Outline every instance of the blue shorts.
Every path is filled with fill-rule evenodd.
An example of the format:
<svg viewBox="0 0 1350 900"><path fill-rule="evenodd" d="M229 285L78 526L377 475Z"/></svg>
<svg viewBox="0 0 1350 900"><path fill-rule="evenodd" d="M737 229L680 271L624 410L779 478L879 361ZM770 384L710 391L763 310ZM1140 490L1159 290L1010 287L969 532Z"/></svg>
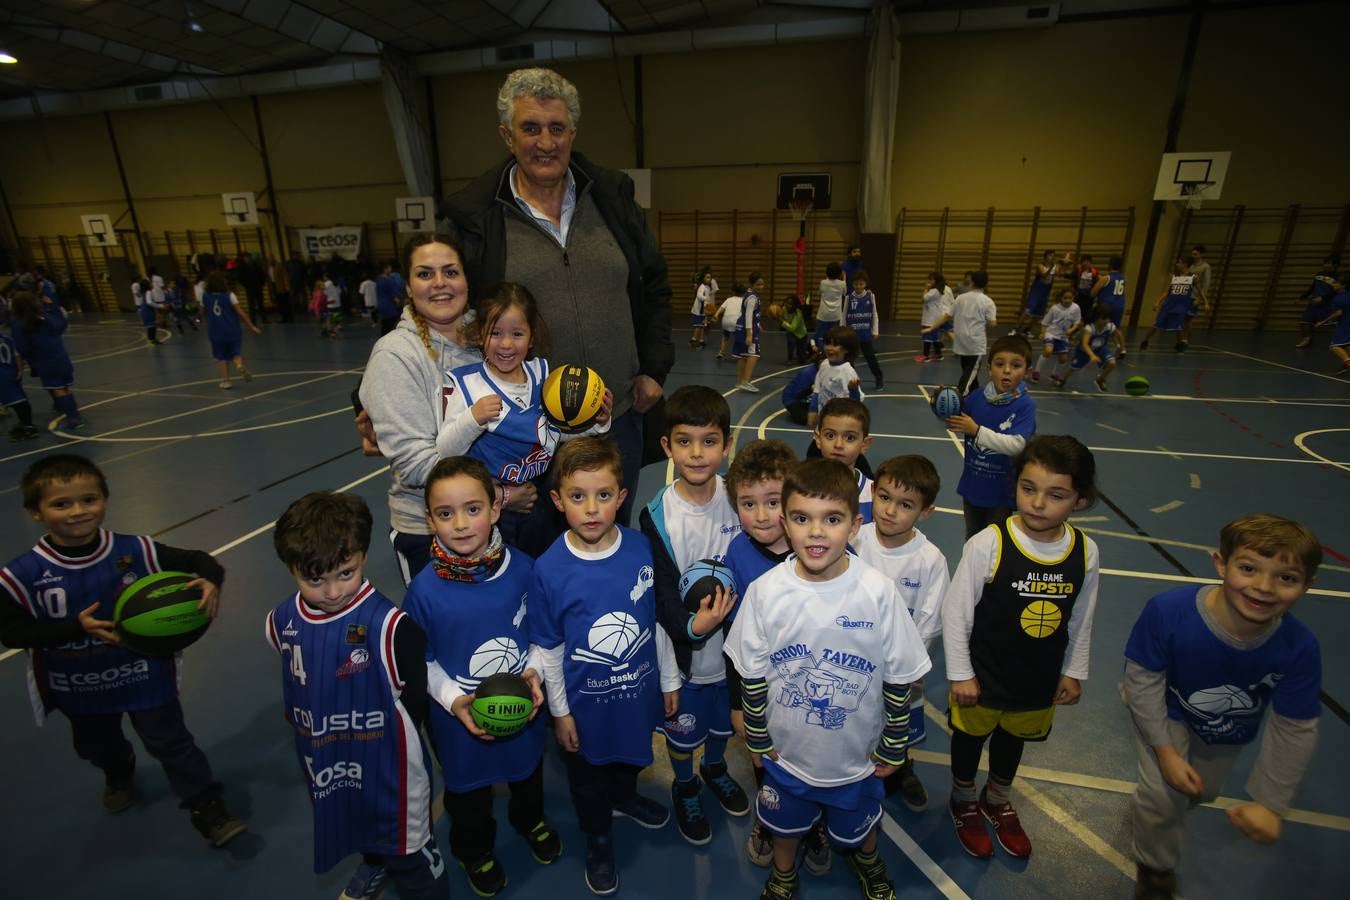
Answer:
<svg viewBox="0 0 1350 900"><path fill-rule="evenodd" d="M155 309L148 302L138 308L138 312L140 320L143 326L148 327L152 326L156 323L157 315Z"/></svg>
<svg viewBox="0 0 1350 900"><path fill-rule="evenodd" d="M4 376L0 378L0 406L11 407L28 400L21 381Z"/></svg>
<svg viewBox="0 0 1350 900"><path fill-rule="evenodd" d="M1315 300L1310 302L1306 305L1301 318L1301 323L1309 325L1315 325L1329 315L1332 310L1329 304L1324 300Z"/></svg>
<svg viewBox="0 0 1350 900"><path fill-rule="evenodd" d="M706 327L707 321L707 316L701 315L691 314L690 321L690 325L694 328L702 328Z"/></svg>
<svg viewBox="0 0 1350 900"><path fill-rule="evenodd" d="M759 341L747 342L745 338L744 332L737 332L733 341L732 356L736 358L757 357L761 355Z"/></svg>
<svg viewBox="0 0 1350 900"><path fill-rule="evenodd" d="M242 339L236 339L232 340L211 340L212 355L213 359L220 361L228 361L241 355L242 343Z"/></svg>
<svg viewBox="0 0 1350 900"><path fill-rule="evenodd" d="M826 813L826 830L833 841L846 848L860 846L881 818L885 784L881 778L869 777L851 784L829 788L818 788L805 783L786 772L772 760L764 758L764 783L756 797L756 813L761 823L772 833L786 837L801 837L812 828L822 813Z"/></svg>
<svg viewBox="0 0 1350 900"><path fill-rule="evenodd" d="M711 684L685 683L680 691L679 708L676 716L666 721L660 726L669 744L680 750L692 750L702 745L709 734L728 739L732 734L727 683L723 681Z"/></svg>
<svg viewBox="0 0 1350 900"><path fill-rule="evenodd" d="M1069 344L1067 339L1053 338L1046 338L1044 344L1049 346L1052 353L1058 354L1067 353L1069 350Z"/></svg>
<svg viewBox="0 0 1350 900"><path fill-rule="evenodd" d="M1155 327L1162 331L1180 331L1184 325L1187 317L1187 307L1169 307L1165 305L1160 311L1155 321Z"/></svg>
<svg viewBox="0 0 1350 900"><path fill-rule="evenodd" d="M1085 368L1091 360L1091 357L1080 349L1075 352L1071 363L1071 367L1076 370ZM1101 361L1097 366L1102 369L1107 363L1115 358L1114 351L1107 349L1099 350L1097 354Z"/></svg>
<svg viewBox="0 0 1350 900"><path fill-rule="evenodd" d="M41 387L45 390L49 390L69 388L73 383L73 365L67 361L64 365L47 369L40 369L36 371Z"/></svg>
<svg viewBox="0 0 1350 900"><path fill-rule="evenodd" d="M1123 299L1117 301L1113 300L1102 301L1111 309L1110 317L1111 321L1119 328L1122 322L1125 304Z"/></svg>
<svg viewBox="0 0 1350 900"><path fill-rule="evenodd" d="M1025 310L1026 314L1038 317L1042 317L1046 311L1048 300L1048 293L1040 295L1034 294L1028 295L1027 301L1027 305Z"/></svg>

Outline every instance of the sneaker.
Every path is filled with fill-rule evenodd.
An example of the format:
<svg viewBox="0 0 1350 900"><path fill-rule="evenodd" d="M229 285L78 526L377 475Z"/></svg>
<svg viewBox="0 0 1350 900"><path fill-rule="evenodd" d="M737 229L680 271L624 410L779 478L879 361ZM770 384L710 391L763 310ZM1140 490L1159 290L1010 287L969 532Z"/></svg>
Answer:
<svg viewBox="0 0 1350 900"><path fill-rule="evenodd" d="M233 386L231 380L222 380L218 385L219 389L227 390L232 389Z"/></svg>
<svg viewBox="0 0 1350 900"><path fill-rule="evenodd" d="M229 814L225 808L221 796L213 793L194 802L190 809L192 824L214 847L222 847L247 830L247 824L242 820Z"/></svg>
<svg viewBox="0 0 1350 900"><path fill-rule="evenodd" d="M109 814L116 814L124 811L131 806L134 798L133 784L135 760L134 754L130 761L130 766L124 773L112 774L105 774L105 786L102 798L103 807Z"/></svg>
<svg viewBox="0 0 1350 900"><path fill-rule="evenodd" d="M760 389L753 383L746 381L737 386L742 390L751 393L759 393Z"/></svg>
<svg viewBox="0 0 1350 900"><path fill-rule="evenodd" d="M1138 349L1141 351L1146 351L1149 345L1149 341L1146 339L1140 342Z"/></svg>
<svg viewBox="0 0 1350 900"><path fill-rule="evenodd" d="M73 420L67 419L64 424L65 428L70 431L80 432L87 429L87 422L82 419Z"/></svg>
<svg viewBox="0 0 1350 900"><path fill-rule="evenodd" d="M914 357L914 361L918 363L927 363L934 358L926 354L922 354Z"/></svg>
<svg viewBox="0 0 1350 900"><path fill-rule="evenodd" d="M1050 380L1058 387L1063 387L1065 382L1063 378L1056 374L1052 373L1050 376Z"/></svg>
<svg viewBox="0 0 1350 900"><path fill-rule="evenodd" d="M1184 340L1179 340L1175 346L1176 352L1183 352L1187 349L1188 341Z"/></svg>
<svg viewBox="0 0 1350 900"><path fill-rule="evenodd" d="M643 828L652 829L658 829L664 826L670 818L670 812L658 802L637 794L631 799L622 803L613 805L613 815L632 819Z"/></svg>
<svg viewBox="0 0 1350 900"><path fill-rule="evenodd" d="M730 815L739 817L747 815L750 811L750 802L744 790L729 774L726 763L723 761L713 765L701 765L699 772L704 782L711 790L725 812Z"/></svg>
<svg viewBox="0 0 1350 900"><path fill-rule="evenodd" d="M788 875L784 875L775 871L769 877L760 895L760 900L792 900L796 897L799 880L795 872Z"/></svg>
<svg viewBox="0 0 1350 900"><path fill-rule="evenodd" d="M813 875L822 876L830 872L832 860L832 854L823 819L819 819L803 839L801 844L803 853L802 865Z"/></svg>
<svg viewBox="0 0 1350 900"><path fill-rule="evenodd" d="M1099 376L1095 379L1095 383L1097 388L1099 392L1105 393L1109 392L1103 378Z"/></svg>
<svg viewBox="0 0 1350 900"><path fill-rule="evenodd" d="M339 900L376 900L386 887L388 875L387 871L382 865L363 862L357 866L344 890L339 896Z"/></svg>
<svg viewBox="0 0 1350 900"><path fill-rule="evenodd" d="M1137 876L1134 896L1136 900L1172 900L1176 896L1177 880L1174 871L1153 869L1142 864L1137 864Z"/></svg>
<svg viewBox="0 0 1350 900"><path fill-rule="evenodd" d="M746 844L746 854L749 861L756 866L765 867L769 866L772 860L773 836L759 821L756 816L749 833Z"/></svg>
<svg viewBox="0 0 1350 900"><path fill-rule="evenodd" d="M874 382L874 391L877 392L884 390L884 383L881 379Z"/></svg>
<svg viewBox="0 0 1350 900"><path fill-rule="evenodd" d="M1020 820L1010 802L997 807L990 806L987 802L987 787L981 792L978 805L980 813L993 827L995 836L999 843L1008 854L1017 858L1028 858L1031 854L1031 844L1020 824Z"/></svg>
<svg viewBox="0 0 1350 900"><path fill-rule="evenodd" d="M888 795L898 793L906 807L915 812L921 812L926 808L928 801L927 791L915 771L912 759L907 761L892 775L885 780L886 791Z"/></svg>
<svg viewBox="0 0 1350 900"><path fill-rule="evenodd" d="M1032 369L1030 373L1030 377L1033 382L1039 382L1041 372L1037 369Z"/></svg>
<svg viewBox="0 0 1350 900"><path fill-rule="evenodd" d="M608 835L588 835L584 870L586 886L594 895L607 896L617 892L619 884L618 874L611 839Z"/></svg>
<svg viewBox="0 0 1350 900"><path fill-rule="evenodd" d="M706 845L711 839L711 828L702 808L700 796L701 782L695 778L687 782L673 781L671 786L672 802L679 832L686 841L697 846Z"/></svg>
<svg viewBox="0 0 1350 900"><path fill-rule="evenodd" d="M251 382L254 376L247 368L240 368L238 371L244 382Z"/></svg>
<svg viewBox="0 0 1350 900"><path fill-rule="evenodd" d="M561 855L562 845L560 836L552 826L548 824L546 820L542 820L534 826L526 836L534 859L542 865L549 865Z"/></svg>
<svg viewBox="0 0 1350 900"><path fill-rule="evenodd" d="M1311 336L1305 337L1299 341L1294 345L1295 349L1305 349L1311 346Z"/></svg>
<svg viewBox="0 0 1350 900"><path fill-rule="evenodd" d="M847 854L846 858L850 868L859 882L863 897L869 900L897 900L893 883L888 879L885 864L874 851L874 861L870 864L862 864L858 861L856 852Z"/></svg>
<svg viewBox="0 0 1350 900"><path fill-rule="evenodd" d="M490 852L472 864L460 863L466 873L471 891L481 897L493 897L507 885L507 877L505 871Z"/></svg>
<svg viewBox="0 0 1350 900"><path fill-rule="evenodd" d="M37 428L33 426L20 424L14 426L9 432L9 441L16 442L30 440L40 437L41 431Z"/></svg>
<svg viewBox="0 0 1350 900"><path fill-rule="evenodd" d="M973 801L963 802L957 801L954 796L949 802L949 811L961 846L971 856L982 859L992 857L993 853L992 842L982 820L978 803Z"/></svg>
<svg viewBox="0 0 1350 900"><path fill-rule="evenodd" d="M719 352L716 356L715 358L718 360L722 360L726 359L726 357L723 353Z"/></svg>

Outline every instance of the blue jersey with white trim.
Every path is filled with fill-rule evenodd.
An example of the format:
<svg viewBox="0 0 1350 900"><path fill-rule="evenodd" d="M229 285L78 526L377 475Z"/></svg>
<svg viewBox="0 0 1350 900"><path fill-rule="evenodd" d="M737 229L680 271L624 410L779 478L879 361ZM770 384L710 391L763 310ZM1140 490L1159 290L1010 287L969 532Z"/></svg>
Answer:
<svg viewBox="0 0 1350 900"><path fill-rule="evenodd" d="M13 342L8 336L0 334L0 382L8 383L20 380L21 374L18 367L18 353Z"/></svg>
<svg viewBox="0 0 1350 900"><path fill-rule="evenodd" d="M1170 282L1164 308L1183 310L1189 309L1194 300L1194 276L1189 274L1173 275Z"/></svg>
<svg viewBox="0 0 1350 900"><path fill-rule="evenodd" d="M233 294L227 292L208 292L203 295L202 304L206 315L208 336L211 341L239 341L242 336L239 319Z"/></svg>
<svg viewBox="0 0 1350 900"><path fill-rule="evenodd" d="M430 838L430 781L425 753L416 727L399 699L404 684L394 663L394 631L408 616L366 582L347 606L328 614L306 604L296 592L267 615L267 637L283 658L282 685L285 715L295 731L295 747L311 793L314 827L314 871L325 872L352 852L406 856L420 851Z"/></svg>
<svg viewBox="0 0 1350 900"><path fill-rule="evenodd" d="M11 324L11 335L16 349L39 374L51 372L58 373L73 366L65 347L62 335L69 325L64 312L58 304L43 304L41 309L41 317L37 329L29 331L17 321Z"/></svg>
<svg viewBox="0 0 1350 900"><path fill-rule="evenodd" d="M461 391L467 408L483 397L495 395L502 400L502 411L468 449L466 455L483 462L492 476L500 482L519 484L532 480L547 470L561 434L544 416L541 401L541 388L549 373L548 360L536 358L521 364L530 390L527 405L522 406L502 389L487 372L486 363L481 361L458 367L450 373L451 382Z"/></svg>
<svg viewBox="0 0 1350 900"><path fill-rule="evenodd" d="M964 438L965 449L963 470L958 485L958 494L973 505L986 508L1015 507L1013 461L1011 457L992 449L981 447L974 436L966 434ZM1019 435L1029 439L1036 431L1036 403L1028 392L1004 404L992 404L983 391L974 391L965 398L963 411L979 425L1003 434Z"/></svg>
<svg viewBox="0 0 1350 900"><path fill-rule="evenodd" d="M859 512L863 518L863 525L872 522L873 500L873 494L874 482L859 470L855 469L859 492Z"/></svg>
<svg viewBox="0 0 1350 900"><path fill-rule="evenodd" d="M30 650L30 698L39 723L54 708L70 716L110 714L158 707L174 701L178 692L178 656L143 656L124 648L86 636L57 647ZM112 621L116 601L123 589L140 578L161 571L152 539L144 536L119 534L100 529L96 549L86 557L71 557L45 537L0 571L0 586L38 622L74 621L89 604L98 603L97 618Z"/></svg>
<svg viewBox="0 0 1350 900"><path fill-rule="evenodd" d="M871 341L873 337L872 329L875 311L875 295L870 291L864 291L863 294L851 293L845 298L845 323L857 333L860 341L864 342Z"/></svg>

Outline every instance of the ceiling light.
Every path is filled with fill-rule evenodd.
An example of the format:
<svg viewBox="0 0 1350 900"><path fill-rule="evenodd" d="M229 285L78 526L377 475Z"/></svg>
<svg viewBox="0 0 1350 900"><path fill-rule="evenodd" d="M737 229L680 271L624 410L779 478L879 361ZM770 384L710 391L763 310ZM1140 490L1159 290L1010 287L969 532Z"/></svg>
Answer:
<svg viewBox="0 0 1350 900"><path fill-rule="evenodd" d="M16 64L19 60L8 52L4 50L0 50L0 64Z"/></svg>
<svg viewBox="0 0 1350 900"><path fill-rule="evenodd" d="M199 21L194 18L189 18L185 23L186 30L192 33L201 34L205 32L205 28Z"/></svg>

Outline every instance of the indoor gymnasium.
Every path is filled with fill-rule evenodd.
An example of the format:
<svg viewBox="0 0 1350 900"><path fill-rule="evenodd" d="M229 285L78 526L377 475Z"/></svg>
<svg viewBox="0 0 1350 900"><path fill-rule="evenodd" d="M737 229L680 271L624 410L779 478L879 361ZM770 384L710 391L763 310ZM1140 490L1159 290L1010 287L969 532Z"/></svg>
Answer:
<svg viewBox="0 0 1350 900"><path fill-rule="evenodd" d="M1084 0L1034 4L981 0L702 0L6 0L0 13L0 292L3 296L0 474L0 710L6 719L0 809L6 897L437 897L848 898L1333 898L1350 878L1348 780L1350 600L1350 188L1340 55L1350 10L1339 2ZM297 575L283 561L301 497L323 491L360 498L373 516L363 576L391 603L382 642L346 625L341 668L310 670L330 708L367 674L386 711L407 718L400 689L464 696L423 638L430 675L403 671L423 564L447 583L479 577L429 535L422 487L437 459L475 454L517 408L528 457L491 473L520 544L542 553L566 526L547 492L574 433L598 429L621 458L632 512L618 543L631 549L678 475L663 418L677 389L706 385L730 410L721 473L754 441L782 440L800 460L840 416L824 412L826 374L851 364L841 394L864 403L862 472L911 454L931 460L941 484L918 528L957 576L974 507L962 480L997 446L1005 462L1046 435L1072 435L1095 462L1095 484L1051 526L1084 550L1096 607L1038 596L1021 610L1021 641L1072 633L1075 686L1022 754L1002 807L954 793L953 759L970 753L950 628L926 643L932 666L910 697L907 757L928 798L888 793L852 848L831 829L873 807L773 765L759 790L748 748L766 701L769 739L805 706L806 745L828 757L881 676L828 650L745 674L745 733L716 739L754 811L727 812L705 773L694 841L671 729L656 732L636 792L670 821L648 821L615 801L607 882L579 813L577 753L562 748L588 694L548 668L542 719L563 695L577 712L541 724L543 816L562 849L546 863L495 785L495 850L466 860L451 842L443 740L407 719L396 760L432 779L392 799L403 851L434 888L344 839L367 824L328 801L374 780L305 756L394 737L296 706L307 681L295 645L326 622L322 605L298 632L278 611L356 558L341 553ZM600 577L600 555L565 569L548 556L515 616L547 659L636 681L672 638L624 613L568 658L536 641L537 597ZM1157 595L1180 591L1217 649L1149 666L1138 635ZM144 564L221 582L215 621L176 657L164 595L183 579L132 587ZM1144 767L1184 818L1179 860L1147 867L1135 792ZM752 858L757 835L816 803L835 845L828 856L807 837L801 859ZM1257 512L1300 522L1301 551L1220 545L1223 526ZM1259 656L1296 629L1286 669L1233 671L1200 690L1180 689L1184 670ZM1192 763L1142 736L1139 678L1147 675L1160 729L1191 730ZM1256 608L1279 631L1225 632L1204 598ZM688 530L672 529L622 609L655 609L663 556ZM516 729L522 695L504 701L430 715ZM475 673L519 674L525 658L509 640L478 646ZM106 477L106 493L89 471L23 480L62 454L79 454ZM977 422L980 400L1033 410L1025 439L1001 412ZM725 663L738 665L751 623L741 595ZM1248 737L1221 786L1201 781L1239 734ZM996 514L997 550L1037 561ZM109 647L111 616L124 586L123 647ZM492 375L534 387L535 413ZM1033 461L1005 481L1024 493L1029 470L1070 479ZM872 624L829 612L838 639ZM1002 556L972 582L993 598ZM896 482L881 479L861 497L870 510ZM935 626L956 623L950 590ZM995 787L984 757L973 790ZM156 758L192 759L168 776Z"/></svg>

